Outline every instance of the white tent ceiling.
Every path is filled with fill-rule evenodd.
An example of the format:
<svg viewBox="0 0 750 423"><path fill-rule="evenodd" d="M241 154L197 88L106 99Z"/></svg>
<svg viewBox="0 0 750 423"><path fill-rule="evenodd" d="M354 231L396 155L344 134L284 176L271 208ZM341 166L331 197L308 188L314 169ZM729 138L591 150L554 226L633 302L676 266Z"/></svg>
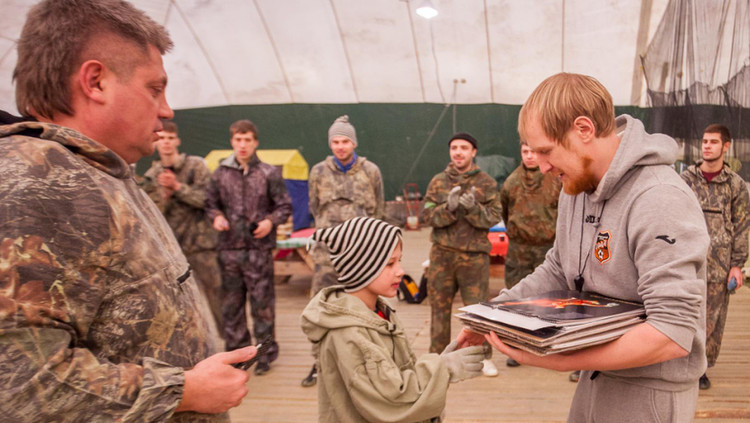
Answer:
<svg viewBox="0 0 750 423"><path fill-rule="evenodd" d="M174 109L245 104L326 103L486 103L521 104L541 79L561 71L578 72L595 76L612 92L616 105L645 104L636 54L644 50L666 7L667 0L432 0L440 15L428 21L413 13L422 0L135 0L131 1L168 29L176 46L164 59L169 78L168 99ZM16 58L15 47L26 13L35 0L1 0L0 5L0 109L16 112L11 77Z"/></svg>

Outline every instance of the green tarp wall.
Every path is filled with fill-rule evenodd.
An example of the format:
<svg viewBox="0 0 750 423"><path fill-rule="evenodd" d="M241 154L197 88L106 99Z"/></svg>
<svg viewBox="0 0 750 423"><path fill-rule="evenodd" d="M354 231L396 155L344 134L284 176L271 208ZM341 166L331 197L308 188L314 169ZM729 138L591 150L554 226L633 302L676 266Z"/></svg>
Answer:
<svg viewBox="0 0 750 423"><path fill-rule="evenodd" d="M386 200L392 200L401 193L405 183L416 183L423 194L432 176L443 170L449 161L447 141L455 130L470 132L478 139L478 155L501 155L516 158L520 163L520 151L516 127L520 105L487 104L447 106L440 104L302 104L231 106L181 110L176 111L174 120L178 125L182 152L203 156L213 149L230 148L228 127L236 120L249 119L257 125L261 149L299 149L311 167L331 153L327 143L327 132L330 125L338 116L347 114L357 131L358 144L357 153L375 162L380 168L383 175ZM646 118L648 109L633 107L617 107L617 114L626 113L642 119ZM143 175L156 155L140 160L136 171ZM425 145L434 127L435 133L429 144Z"/></svg>

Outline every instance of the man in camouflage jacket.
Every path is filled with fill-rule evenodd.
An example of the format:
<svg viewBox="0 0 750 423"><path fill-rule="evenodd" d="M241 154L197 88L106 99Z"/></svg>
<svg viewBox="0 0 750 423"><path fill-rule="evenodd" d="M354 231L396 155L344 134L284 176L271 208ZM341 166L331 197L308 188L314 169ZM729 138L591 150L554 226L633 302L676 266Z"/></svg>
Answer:
<svg viewBox="0 0 750 423"><path fill-rule="evenodd" d="M526 143L521 140L521 152L522 164L509 175L500 190L500 200L502 207L502 216L509 239L509 245L505 265L505 286L511 288L543 262L547 251L551 248L554 241L557 216L557 204L562 184L554 175L541 173L536 160L536 155Z"/></svg>
<svg viewBox="0 0 750 423"><path fill-rule="evenodd" d="M222 329L221 311L222 303L220 270L218 264L216 248L217 234L206 217L204 212L205 194L211 174L204 160L200 157L179 152L180 141L177 124L167 120L155 146L161 158L153 162L151 168L147 170L141 185L165 217L189 262L194 276L207 300L216 325Z"/></svg>
<svg viewBox="0 0 750 423"><path fill-rule="evenodd" d="M207 318L197 306L198 289L174 235L156 206L136 184L129 164L150 153L162 120L173 116L164 96L167 78L160 57L173 45L164 29L130 4L119 0L44 0L30 10L19 40L15 74L17 106L26 121L0 126L0 364L0 419L4 422L48 421L65 422L113 421L126 422L208 422L229 421L225 411L239 404L247 391L248 374L229 365L254 356L254 347L229 353L218 352ZM80 35L80 28L97 28Z"/></svg>
<svg viewBox="0 0 750 423"><path fill-rule="evenodd" d="M355 149L358 145L355 128L349 121L349 117L345 115L336 119L328 130L328 141L333 155L314 165L310 172L308 180L309 193L309 209L314 218L316 228L327 228L343 223L353 217L371 217L379 219L384 218L384 197L382 176L376 164L356 154ZM336 284L338 276L330 260L328 248L322 243L317 243L311 253L315 266L310 294L311 298L322 288ZM314 364L309 374L302 382L302 386L308 387L316 384L317 369ZM312 356L316 356L315 349Z"/></svg>
<svg viewBox="0 0 750 423"><path fill-rule="evenodd" d="M704 132L702 144L702 161L688 167L681 175L695 193L703 210L711 241L707 257L706 344L708 367L713 367L719 354L729 303L729 282L734 278L738 288L742 286L744 278L741 270L748 257L748 231L750 227L748 216L750 198L746 184L739 175L732 171L723 159L731 144L731 137L726 127L714 124L708 126ZM710 381L705 373L700 380L700 389L710 389Z"/></svg>
<svg viewBox="0 0 750 423"><path fill-rule="evenodd" d="M444 171L433 177L426 191L422 220L433 228L431 238L430 265L427 271L428 290L431 306L431 339L430 352L441 352L451 340L451 328L452 302L456 292L460 290L464 304L473 304L488 298L490 244L487 231L501 220L501 210L496 181L477 167L473 160L477 152L477 140L468 133L457 133L451 139L449 144L451 161Z"/></svg>
<svg viewBox="0 0 750 423"><path fill-rule="evenodd" d="M206 197L206 212L215 229L219 231L218 248L222 274L224 338L229 351L251 345L252 339L248 329L245 308L248 297L253 321L253 334L258 342L269 338L271 346L255 366L255 373L260 376L270 370L270 363L278 357L278 345L275 339L275 297L272 249L276 247L276 227L286 222L292 212L291 201L279 168L262 162L257 157L256 150L259 143L256 126L248 120L239 120L230 126L231 142L234 153L220 162L219 166L212 175Z"/></svg>
<svg viewBox="0 0 750 423"><path fill-rule="evenodd" d="M308 179L309 195L309 209L314 218L316 228L326 228L338 225L354 217L370 217L382 219L384 215L384 200L382 176L376 164L356 154L355 149L358 145L355 127L348 121L348 116L344 115L338 118L329 129L329 146L334 154L313 166ZM320 242L315 248L314 255L316 267L312 284L311 296L315 295L322 288L336 283L337 276L330 262L328 251Z"/></svg>

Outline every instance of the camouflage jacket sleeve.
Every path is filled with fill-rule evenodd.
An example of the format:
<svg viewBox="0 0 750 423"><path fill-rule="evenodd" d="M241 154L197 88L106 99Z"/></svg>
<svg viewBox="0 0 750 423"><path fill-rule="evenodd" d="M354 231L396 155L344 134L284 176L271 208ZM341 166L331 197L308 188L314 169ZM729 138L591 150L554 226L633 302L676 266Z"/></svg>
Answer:
<svg viewBox="0 0 750 423"><path fill-rule="evenodd" d="M473 186L475 189L476 205L465 214L465 218L468 223L474 227L480 229L488 229L500 222L502 209L498 193L496 181L487 174L482 172L475 177L476 180Z"/></svg>
<svg viewBox="0 0 750 423"><path fill-rule="evenodd" d="M206 192L205 201L205 209L206 215L212 223L216 217L220 215L224 215L223 210L224 208L221 202L221 197L218 184L218 173L214 172L211 176L209 182Z"/></svg>
<svg viewBox="0 0 750 423"><path fill-rule="evenodd" d="M159 170L161 167L157 162L153 162L151 167L145 172L143 180L138 184L140 186L163 213L164 210L161 192L160 188L156 180Z"/></svg>
<svg viewBox="0 0 750 423"><path fill-rule="evenodd" d="M750 227L750 220L747 215L750 213L750 195L746 183L737 175L734 182L736 187L735 191L736 193L732 200L732 223L734 230L732 251L730 263L731 267L737 267L742 268L747 260L748 256L748 234Z"/></svg>
<svg viewBox="0 0 750 423"><path fill-rule="evenodd" d="M308 182L309 210L313 217L317 218L319 214L319 196L318 192L319 188L318 184L320 179L320 174L322 163L320 163L313 166L309 175Z"/></svg>
<svg viewBox="0 0 750 423"><path fill-rule="evenodd" d="M501 209L501 217L507 228L509 218L508 214L509 206L509 194L508 189L506 184L504 183L502 187L500 188L499 193L499 198ZM507 184L507 178L506 181Z"/></svg>
<svg viewBox="0 0 750 423"><path fill-rule="evenodd" d="M210 181L210 171L205 163L201 158L189 155L183 167L179 172L178 176L181 186L179 190L175 191L172 195L175 199L194 208L203 209L206 197L206 190Z"/></svg>
<svg viewBox="0 0 750 423"><path fill-rule="evenodd" d="M291 199L289 195L284 181L282 177L281 172L278 168L270 166L272 170L268 177L268 192L272 205L272 210L270 214L266 216L275 226L286 223L289 217L292 213Z"/></svg>
<svg viewBox="0 0 750 423"><path fill-rule="evenodd" d="M432 179L427 189L424 200L424 206L422 215L422 219L426 224L435 228L445 227L455 223L458 219L456 213L447 210L447 200L448 194L451 188L451 184L443 171Z"/></svg>
<svg viewBox="0 0 750 423"><path fill-rule="evenodd" d="M385 215L385 211L384 192L382 175L378 166L371 162L366 162L371 166L368 166L368 173L374 193L376 202L376 207L372 217L378 219L383 219Z"/></svg>

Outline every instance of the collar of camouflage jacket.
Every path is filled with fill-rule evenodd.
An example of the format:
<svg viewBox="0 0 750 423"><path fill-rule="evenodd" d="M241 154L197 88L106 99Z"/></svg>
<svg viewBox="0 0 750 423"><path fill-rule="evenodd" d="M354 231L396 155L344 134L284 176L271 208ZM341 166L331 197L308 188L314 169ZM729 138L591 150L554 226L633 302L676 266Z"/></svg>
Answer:
<svg viewBox="0 0 750 423"><path fill-rule="evenodd" d="M221 166L239 170L242 170L242 166L240 164L236 159L236 154L232 153L231 155L224 159L220 161L219 165ZM260 161L255 152L248 162L248 168L252 167L260 163Z"/></svg>
<svg viewBox="0 0 750 423"><path fill-rule="evenodd" d="M186 153L179 153L172 166L168 166L177 171L178 171L182 168L185 163L187 155ZM168 167L166 166L165 166L162 160L160 160L156 162L156 163L163 168Z"/></svg>
<svg viewBox="0 0 750 423"><path fill-rule="evenodd" d="M0 126L0 138L15 136L28 136L59 143L71 152L93 167L119 179L126 179L132 177L132 172L130 167L124 160L111 150L99 143L72 129L54 124L31 121L24 121L18 123Z"/></svg>
<svg viewBox="0 0 750 423"><path fill-rule="evenodd" d="M454 163L449 163L444 171L447 173L453 178L460 177L458 176L464 175L468 177L472 176L480 172L481 170L477 165L473 162L469 170L463 173L459 173L453 164Z"/></svg>
<svg viewBox="0 0 750 423"><path fill-rule="evenodd" d="M726 182L729 178L729 172L731 169L728 163L724 162L721 170L719 174L712 179L711 182L720 183ZM705 179L701 170L700 167L704 160L699 160L692 166L688 166L688 171L695 173L695 175L701 178Z"/></svg>
<svg viewBox="0 0 750 423"><path fill-rule="evenodd" d="M357 156L351 166L346 173L352 173L356 172L361 169L366 158L361 156ZM326 162L329 167L334 170L340 172L345 173L341 169L336 163L335 156L327 156Z"/></svg>

